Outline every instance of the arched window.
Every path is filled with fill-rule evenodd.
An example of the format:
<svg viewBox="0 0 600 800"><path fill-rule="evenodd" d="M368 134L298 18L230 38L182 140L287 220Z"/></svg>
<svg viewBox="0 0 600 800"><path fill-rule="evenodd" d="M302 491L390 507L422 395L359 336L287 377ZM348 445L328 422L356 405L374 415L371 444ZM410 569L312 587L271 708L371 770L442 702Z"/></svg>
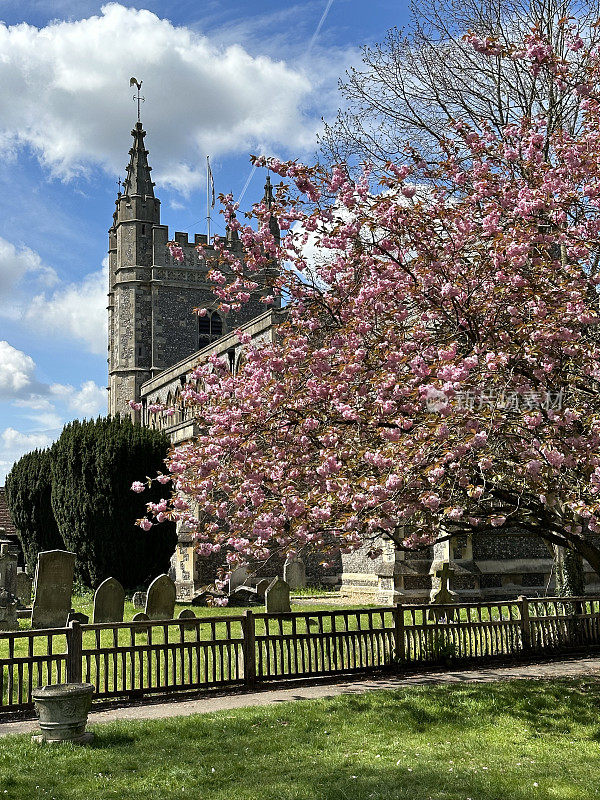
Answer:
<svg viewBox="0 0 600 800"><path fill-rule="evenodd" d="M205 316L199 317L198 322L198 349L202 349L221 337L223 334L223 324L220 315L215 311L207 311Z"/></svg>

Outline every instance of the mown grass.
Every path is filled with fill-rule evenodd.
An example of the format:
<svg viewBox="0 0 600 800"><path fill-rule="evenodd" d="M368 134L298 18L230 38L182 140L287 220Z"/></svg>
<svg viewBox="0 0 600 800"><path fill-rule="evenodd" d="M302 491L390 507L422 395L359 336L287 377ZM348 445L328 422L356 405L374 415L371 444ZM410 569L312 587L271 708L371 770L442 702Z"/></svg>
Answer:
<svg viewBox="0 0 600 800"><path fill-rule="evenodd" d="M490 684L409 688L315 701L291 702L261 709L245 709L157 721L122 721L93 727L97 740L85 749L70 745L43 747L32 744L28 735L0 739L0 796L8 799L49 798L56 800L102 800L113 797L131 800L167 800L183 797L206 800L424 800L585 800L600 796L600 681L573 681L519 681Z"/></svg>

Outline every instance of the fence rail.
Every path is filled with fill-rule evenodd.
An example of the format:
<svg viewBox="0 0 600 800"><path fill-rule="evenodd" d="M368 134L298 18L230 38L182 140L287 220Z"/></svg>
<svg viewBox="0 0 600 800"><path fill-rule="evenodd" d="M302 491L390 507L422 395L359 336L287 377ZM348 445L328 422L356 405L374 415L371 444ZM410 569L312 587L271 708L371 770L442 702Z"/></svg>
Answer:
<svg viewBox="0 0 600 800"><path fill-rule="evenodd" d="M246 612L242 615L171 620L94 624L71 623L69 628L0 632L0 711L31 707L33 688L52 683L87 681L95 685L95 698L130 696L223 686L253 686L275 680L352 673L384 668L401 669L403 665L545 652L600 644L600 595L575 598L520 598L515 601L455 604L444 606L419 605L274 614Z"/></svg>

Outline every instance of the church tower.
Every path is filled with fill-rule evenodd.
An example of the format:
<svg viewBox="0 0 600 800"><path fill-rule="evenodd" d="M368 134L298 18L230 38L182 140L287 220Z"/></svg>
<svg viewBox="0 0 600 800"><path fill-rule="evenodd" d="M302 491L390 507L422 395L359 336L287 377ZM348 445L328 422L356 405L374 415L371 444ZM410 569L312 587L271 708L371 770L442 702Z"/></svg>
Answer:
<svg viewBox="0 0 600 800"><path fill-rule="evenodd" d="M121 414L139 418L129 407L129 401L143 402L141 386L159 374L265 312L265 305L257 298L244 305L238 313L223 313L208 281L208 271L218 262L218 252L204 234L195 234L190 241L187 233L175 232L171 237L167 227L160 223L160 201L155 197L142 123L138 121L132 132L133 142L123 190L118 193L112 226L109 230L109 284L108 305L109 327L109 385L108 410L111 415ZM242 257L242 245L238 236L228 230L224 238L226 247L238 257ZM176 241L183 251L184 262L175 262L166 243ZM272 189L268 180L264 200L270 206L273 200ZM194 314L194 308L205 307L209 312L202 318ZM273 217L269 227L279 235L277 223ZM202 252L198 252L197 245L202 245Z"/></svg>
<svg viewBox="0 0 600 800"><path fill-rule="evenodd" d="M155 196L144 141L145 132L139 120L132 131L133 141L123 192L119 191L112 226L109 230L109 288L108 303L109 325L109 414L130 414L128 402L139 397L141 384L152 376L153 364L151 341L152 337L152 242L153 226L160 225L160 202Z"/></svg>

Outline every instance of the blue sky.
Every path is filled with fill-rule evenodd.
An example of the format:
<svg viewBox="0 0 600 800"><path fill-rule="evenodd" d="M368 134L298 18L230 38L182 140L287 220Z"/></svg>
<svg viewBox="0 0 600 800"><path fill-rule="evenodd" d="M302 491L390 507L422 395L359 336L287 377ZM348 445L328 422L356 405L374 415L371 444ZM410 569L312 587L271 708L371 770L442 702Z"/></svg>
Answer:
<svg viewBox="0 0 600 800"><path fill-rule="evenodd" d="M13 461L28 450L49 445L67 420L106 412L106 242L119 178L124 176L136 112L129 84L131 74L144 81L142 115L157 194L162 202L162 221L173 229L205 233L205 155L210 154L217 192L232 191L238 197L249 180L242 204L250 204L261 196L265 177L259 170L251 175L250 152L311 160L322 119L332 119L341 101L336 84L348 67L359 62L361 45L382 40L388 28L406 23L408 0L311 0L284 5L270 0L248 3L225 0L124 3L101 3L76 0L0 1L0 402L0 486ZM223 230L219 219L212 230Z"/></svg>

